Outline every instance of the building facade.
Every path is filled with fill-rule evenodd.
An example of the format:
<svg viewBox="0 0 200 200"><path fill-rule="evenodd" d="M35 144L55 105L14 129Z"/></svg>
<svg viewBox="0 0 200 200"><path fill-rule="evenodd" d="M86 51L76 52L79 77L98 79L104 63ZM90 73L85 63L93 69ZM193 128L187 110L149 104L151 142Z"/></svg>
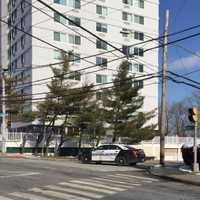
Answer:
<svg viewBox="0 0 200 200"><path fill-rule="evenodd" d="M37 1L33 0L12 0L8 1L1 1L1 13L11 25L10 28L1 22L1 66L6 66L17 81L15 87L19 94L25 95L29 95L32 99L44 97L46 92L48 92L47 85L53 74L50 65L53 63L58 63L62 61L62 53L58 49L72 52L75 61L71 63L71 70L74 71L81 69L86 69L81 71L81 75L75 75L73 79L81 85L87 83L92 83L98 87L98 84L111 82L117 71L119 65L124 55L98 39L87 33L79 27L49 9ZM157 42L143 42L150 39L158 37L159 11L159 0L117 0L98 0L45 0L43 1L74 21L98 36L118 48L133 45L132 51L135 57L129 58L130 66L130 71L135 77L158 72L158 49L145 52L145 50L158 45ZM137 81L134 83L142 88L141 93L145 98L143 107L144 111L149 111L158 107L158 78L144 81ZM36 109L36 101L33 100L26 103L25 110L32 110ZM21 123L16 123L12 126L17 127L24 125ZM157 116L152 120L157 123ZM87 57L92 55L94 56L83 59L77 59ZM45 41L38 40L38 38ZM34 36L33 38L29 34Z"/></svg>

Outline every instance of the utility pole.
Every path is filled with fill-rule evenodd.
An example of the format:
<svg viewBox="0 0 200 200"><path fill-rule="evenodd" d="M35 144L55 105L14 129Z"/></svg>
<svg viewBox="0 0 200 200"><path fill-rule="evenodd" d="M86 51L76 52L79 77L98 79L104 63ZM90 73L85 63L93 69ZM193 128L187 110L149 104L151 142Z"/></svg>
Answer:
<svg viewBox="0 0 200 200"><path fill-rule="evenodd" d="M169 15L169 10L166 11L165 20L165 27L164 34L163 49L163 53L162 70L162 91L161 108L161 116L160 133L160 164L163 165L165 164L165 144L166 126L166 77L167 59L167 45L166 45L168 42L168 33Z"/></svg>
<svg viewBox="0 0 200 200"><path fill-rule="evenodd" d="M194 150L194 156L193 171L195 172L199 172L199 164L197 158L198 158L198 154L197 141L198 126L198 122L199 121L195 122L195 126L194 139L194 145L193 150L194 148L193 152ZM198 111L197 112L198 114Z"/></svg>
<svg viewBox="0 0 200 200"><path fill-rule="evenodd" d="M1 126L2 142L2 152L5 153L6 153L6 144L7 136L8 130L7 132L6 117L6 112L5 97L5 80L3 68L2 70L2 95L1 99L2 107L2 122Z"/></svg>

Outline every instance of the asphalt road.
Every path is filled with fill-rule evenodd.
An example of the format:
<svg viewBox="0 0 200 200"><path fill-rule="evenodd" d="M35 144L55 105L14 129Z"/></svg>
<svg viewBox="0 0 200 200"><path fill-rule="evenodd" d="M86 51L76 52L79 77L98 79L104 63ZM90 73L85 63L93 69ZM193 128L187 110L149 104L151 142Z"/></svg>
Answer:
<svg viewBox="0 0 200 200"><path fill-rule="evenodd" d="M0 200L21 200L25 199L38 200L61 200L65 199L72 200L93 200L97 199L108 200L195 200L200 199L200 192L199 187L190 185L163 180L154 177L150 177L145 171L132 167L120 167L112 165L96 165L92 164L88 165L72 161L49 161L25 159L12 159L0 158Z"/></svg>

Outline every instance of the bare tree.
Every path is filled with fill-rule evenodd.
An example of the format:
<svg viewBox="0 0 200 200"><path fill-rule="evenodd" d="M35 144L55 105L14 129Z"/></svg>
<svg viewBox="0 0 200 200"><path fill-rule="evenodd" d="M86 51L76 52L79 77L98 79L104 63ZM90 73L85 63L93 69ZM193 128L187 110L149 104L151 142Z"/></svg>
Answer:
<svg viewBox="0 0 200 200"><path fill-rule="evenodd" d="M169 107L167 111L167 125L168 135L175 135L182 136L186 136L185 127L187 124L188 126L188 114L187 112L188 108L187 101L185 98L184 100L177 102L172 103Z"/></svg>

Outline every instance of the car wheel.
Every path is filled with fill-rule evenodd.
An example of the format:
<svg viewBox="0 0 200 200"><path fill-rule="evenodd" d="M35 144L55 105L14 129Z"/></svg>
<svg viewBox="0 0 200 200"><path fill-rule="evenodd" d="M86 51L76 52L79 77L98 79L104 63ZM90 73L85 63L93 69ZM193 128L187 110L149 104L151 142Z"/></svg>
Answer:
<svg viewBox="0 0 200 200"><path fill-rule="evenodd" d="M88 156L82 156L82 163L86 164L90 162L90 160Z"/></svg>
<svg viewBox="0 0 200 200"><path fill-rule="evenodd" d="M133 166L134 166L138 163L136 162L135 163L131 163L128 165Z"/></svg>
<svg viewBox="0 0 200 200"><path fill-rule="evenodd" d="M127 161L125 157L118 157L116 161L119 166L123 166L127 165Z"/></svg>

